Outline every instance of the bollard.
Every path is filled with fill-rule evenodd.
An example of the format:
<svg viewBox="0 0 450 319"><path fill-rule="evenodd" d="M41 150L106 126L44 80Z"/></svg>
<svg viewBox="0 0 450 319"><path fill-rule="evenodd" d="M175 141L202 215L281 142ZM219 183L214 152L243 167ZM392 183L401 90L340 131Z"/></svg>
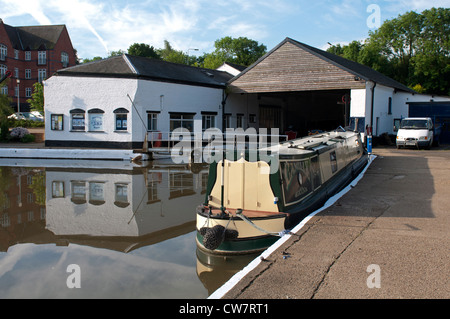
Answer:
<svg viewBox="0 0 450 319"><path fill-rule="evenodd" d="M372 153L372 135L368 135L370 136L367 136L367 150L369 155L373 154Z"/></svg>

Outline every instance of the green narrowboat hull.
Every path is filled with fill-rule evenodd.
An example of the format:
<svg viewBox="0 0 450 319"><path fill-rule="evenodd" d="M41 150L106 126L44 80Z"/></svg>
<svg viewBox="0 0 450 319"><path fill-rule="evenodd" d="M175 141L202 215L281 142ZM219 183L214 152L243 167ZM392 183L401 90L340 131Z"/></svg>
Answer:
<svg viewBox="0 0 450 319"><path fill-rule="evenodd" d="M225 160L211 165L205 203L197 208L197 244L199 248L210 253L221 254L247 254L265 250L276 242L282 234L287 232L300 223L304 218L324 205L326 201L348 185L363 169L368 161L367 157L358 134L353 132L341 133L324 133L321 139L307 138L300 139L280 149L277 160L279 170L269 175L259 173L261 169L267 168L269 164L258 159L252 162L243 157L236 161Z"/></svg>

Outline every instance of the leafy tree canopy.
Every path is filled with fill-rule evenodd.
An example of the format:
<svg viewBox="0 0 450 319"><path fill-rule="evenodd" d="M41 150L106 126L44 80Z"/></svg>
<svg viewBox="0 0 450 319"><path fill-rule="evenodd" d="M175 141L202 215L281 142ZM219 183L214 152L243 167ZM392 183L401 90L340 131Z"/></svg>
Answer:
<svg viewBox="0 0 450 319"><path fill-rule="evenodd" d="M354 41L344 46L336 45L330 47L327 51L368 66L422 93L450 95L450 8L433 8L424 11L420 14L410 11L391 20L385 21L377 30L369 32L369 37L363 42Z"/></svg>
<svg viewBox="0 0 450 319"><path fill-rule="evenodd" d="M204 54L204 67L214 69L226 62L234 63L239 65L248 66L255 62L266 53L267 48L265 45L261 44L254 40L249 39L245 37L233 38L228 36L215 41L215 51L209 54Z"/></svg>
<svg viewBox="0 0 450 319"><path fill-rule="evenodd" d="M127 52L120 50L110 52L108 57L117 56L127 53L131 55L140 56L157 59L161 59L165 61L170 62L214 69L220 66L225 62L229 62L241 65L248 66L255 62L266 53L266 46L248 38L244 37L235 38L229 37L225 37L215 41L215 51L211 53L205 53L201 56L191 56L184 52L173 48L167 39L164 42L164 47L161 49L155 49L154 47L144 43L134 43L129 47ZM83 59L83 63L96 61L102 59L102 57L95 57L91 59Z"/></svg>
<svg viewBox="0 0 450 319"><path fill-rule="evenodd" d="M33 91L31 99L28 99L27 102L30 103L30 109L33 111L38 111L42 114L44 114L44 98L43 85L39 82L37 82L33 84Z"/></svg>

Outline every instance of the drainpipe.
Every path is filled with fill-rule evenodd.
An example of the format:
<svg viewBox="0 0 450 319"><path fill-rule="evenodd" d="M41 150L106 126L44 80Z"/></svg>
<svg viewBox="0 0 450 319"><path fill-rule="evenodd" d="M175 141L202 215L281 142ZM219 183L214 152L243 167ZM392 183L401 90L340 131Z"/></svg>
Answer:
<svg viewBox="0 0 450 319"><path fill-rule="evenodd" d="M222 173L221 174L221 207L220 207L222 216L224 213L225 215L224 194L224 187L225 161L225 153L226 152L222 151L222 165L221 169ZM223 91L222 104L222 133L223 137L222 141L223 145L223 151L225 148L225 118L225 107L228 96L227 91L226 93L227 88L226 87Z"/></svg>
<svg viewBox="0 0 450 319"><path fill-rule="evenodd" d="M374 96L375 90L375 88L377 84L376 82L373 82L373 85L371 89L371 111L370 126L367 138L368 138L367 145L367 149L369 156L372 154L372 139L373 123L374 103L375 94Z"/></svg>
<svg viewBox="0 0 450 319"><path fill-rule="evenodd" d="M373 120L374 106L374 102L375 94L374 96L375 90L375 88L377 84L376 82L373 82L373 85L371 89L371 112L370 127L373 128Z"/></svg>
<svg viewBox="0 0 450 319"><path fill-rule="evenodd" d="M222 132L225 132L225 109L226 101L228 97L228 93L226 92L227 88L226 87L223 91L222 103Z"/></svg>

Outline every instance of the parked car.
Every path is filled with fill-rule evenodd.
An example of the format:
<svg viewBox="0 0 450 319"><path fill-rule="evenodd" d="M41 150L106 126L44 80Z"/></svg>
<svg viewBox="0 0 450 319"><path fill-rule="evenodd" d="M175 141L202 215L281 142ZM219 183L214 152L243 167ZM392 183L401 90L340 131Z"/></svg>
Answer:
<svg viewBox="0 0 450 319"><path fill-rule="evenodd" d="M40 112L36 111L32 111L31 113L30 111L31 115L32 115L43 121L44 121L44 117Z"/></svg>
<svg viewBox="0 0 450 319"><path fill-rule="evenodd" d="M25 120L40 121L44 121L44 120L41 114L38 112L40 116L40 117L33 114L35 112L17 112L13 114L7 117L9 118L19 120Z"/></svg>
<svg viewBox="0 0 450 319"><path fill-rule="evenodd" d="M434 130L433 123L431 118L404 118L401 122L400 127L397 133L396 142L397 148L411 146L418 148L418 149L422 147L426 148L430 148L432 146L434 137Z"/></svg>

